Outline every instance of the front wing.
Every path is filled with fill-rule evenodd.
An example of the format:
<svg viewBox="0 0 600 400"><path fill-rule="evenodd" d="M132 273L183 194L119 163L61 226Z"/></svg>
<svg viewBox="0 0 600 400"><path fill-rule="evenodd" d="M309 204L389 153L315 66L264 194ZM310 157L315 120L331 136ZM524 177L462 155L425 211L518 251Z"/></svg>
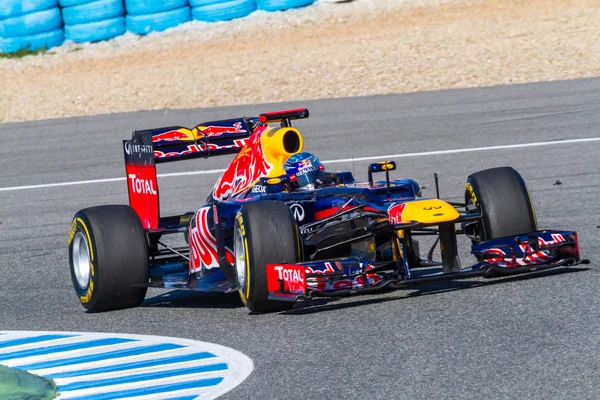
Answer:
<svg viewBox="0 0 600 400"><path fill-rule="evenodd" d="M473 246L471 253L478 259L477 263L468 268L452 273L441 272L418 274L405 270L405 263L398 260L396 269L390 267L390 262L377 262L361 259L339 259L335 260L292 264L267 264L267 280L270 300L293 301L318 297L331 297L367 293L422 283L446 280L462 279L481 276L489 278L577 265L588 261L581 261L577 233L573 231L556 231L552 230L517 236L486 241Z"/></svg>

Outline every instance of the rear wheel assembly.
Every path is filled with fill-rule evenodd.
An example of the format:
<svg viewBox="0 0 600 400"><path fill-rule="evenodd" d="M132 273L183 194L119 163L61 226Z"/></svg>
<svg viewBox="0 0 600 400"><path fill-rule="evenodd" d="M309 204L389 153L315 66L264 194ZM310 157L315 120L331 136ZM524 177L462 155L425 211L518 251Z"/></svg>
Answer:
<svg viewBox="0 0 600 400"><path fill-rule="evenodd" d="M69 240L70 270L74 287L80 302L86 309L94 311L105 311L138 306L143 302L147 291L147 287L135 287L136 284L144 284L148 282L148 249L144 229L138 216L131 207L123 205L108 205L89 208L77 212L73 219Z"/></svg>

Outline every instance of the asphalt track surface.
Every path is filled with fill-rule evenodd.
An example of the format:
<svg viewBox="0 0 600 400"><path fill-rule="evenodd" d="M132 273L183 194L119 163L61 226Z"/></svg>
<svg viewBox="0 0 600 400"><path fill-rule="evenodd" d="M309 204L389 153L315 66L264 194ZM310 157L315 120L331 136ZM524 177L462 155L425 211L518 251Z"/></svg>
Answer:
<svg viewBox="0 0 600 400"><path fill-rule="evenodd" d="M127 203L126 181L33 189L0 191L0 330L53 330L110 332L160 335L209 341L237 349L252 358L256 368L249 378L223 398L314 399L362 398L377 399L482 398L597 399L600 368L600 276L598 268L600 221L600 142L595 142L402 158L398 160L398 176L414 177L426 187L424 195L434 197L433 172L440 173L441 195L448 200L461 200L467 174L492 166L511 165L522 173L531 191L540 226L579 230L582 251L593 263L569 273L547 273L541 277L450 282L334 301L316 301L291 312L251 316L235 296L207 295L190 292L152 290L140 308L99 314L85 313L73 291L68 268L67 238L72 216L79 208L106 203ZM0 187L124 177L121 139L129 137L131 130L247 115L289 107L308 106L312 118L294 124L304 132L307 150L316 152L323 160L389 154L600 137L600 78L513 86L213 109L139 113L0 125ZM164 215L198 209L217 175L159 178ZM229 157L159 165L159 173L224 168ZM365 180L368 161L331 165L334 170L354 170L357 177Z"/></svg>

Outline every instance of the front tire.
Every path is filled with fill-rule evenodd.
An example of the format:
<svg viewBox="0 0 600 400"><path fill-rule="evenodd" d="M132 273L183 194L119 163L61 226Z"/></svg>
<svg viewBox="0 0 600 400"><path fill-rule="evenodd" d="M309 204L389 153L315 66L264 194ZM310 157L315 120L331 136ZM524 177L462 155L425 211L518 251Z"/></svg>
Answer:
<svg viewBox="0 0 600 400"><path fill-rule="evenodd" d="M469 176L465 191L465 198L467 206L474 206L479 209L482 215L482 222L477 225L478 236L482 241L531 233L537 231L537 223L534 208L528 190L522 177L517 171L510 167L498 167L477 172Z"/></svg>
<svg viewBox="0 0 600 400"><path fill-rule="evenodd" d="M295 263L301 259L301 249L298 228L289 208L285 203L277 201L263 201L244 205L237 214L234 226L234 240L235 266L239 293L242 300L249 310L255 312L270 312L287 310L292 308L295 303L268 300L266 265L274 263Z"/></svg>
<svg viewBox="0 0 600 400"><path fill-rule="evenodd" d="M76 293L82 306L91 311L106 311L139 306L143 301L147 291L147 287L132 287L136 284L144 284L148 282L148 250L144 229L138 216L131 207L123 205L109 205L84 209L75 214L69 238L69 252L71 276Z"/></svg>

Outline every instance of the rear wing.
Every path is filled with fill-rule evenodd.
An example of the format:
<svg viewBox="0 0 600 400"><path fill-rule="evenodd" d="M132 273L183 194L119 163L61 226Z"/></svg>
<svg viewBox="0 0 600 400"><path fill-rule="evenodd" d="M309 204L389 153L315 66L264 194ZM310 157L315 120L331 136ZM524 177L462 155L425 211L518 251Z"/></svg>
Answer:
<svg viewBox="0 0 600 400"><path fill-rule="evenodd" d="M176 126L134 131L131 140L123 140L123 148L130 205L137 213L145 229L159 229L160 211L159 194L157 178L156 164L166 162L197 158L207 158L214 155L221 155L238 153L245 145L251 135L259 126L274 122L280 122L282 126L291 126L290 120L308 117L308 109L288 110L262 114L258 117L246 117L224 120L204 122L191 129L184 127Z"/></svg>

